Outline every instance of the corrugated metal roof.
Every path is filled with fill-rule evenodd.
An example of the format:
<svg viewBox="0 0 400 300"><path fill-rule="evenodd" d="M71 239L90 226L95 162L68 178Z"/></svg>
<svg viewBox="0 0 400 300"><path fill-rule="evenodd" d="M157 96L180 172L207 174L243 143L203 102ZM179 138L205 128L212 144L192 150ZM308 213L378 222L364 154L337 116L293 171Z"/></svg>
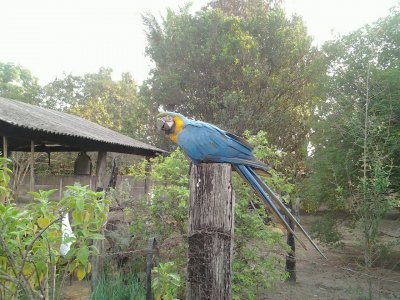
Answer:
<svg viewBox="0 0 400 300"><path fill-rule="evenodd" d="M114 145L113 150L116 146L120 146L124 149L131 148L132 151L120 151L124 153L134 153L138 148L147 151L154 152L154 154L166 152L165 151L145 143L136 140L92 122L77 116L62 112L31 105L23 102L12 100L0 97L0 120L6 123L20 128L45 134L69 137L75 137L78 141L82 139L92 142L96 142L103 145L107 144Z"/></svg>

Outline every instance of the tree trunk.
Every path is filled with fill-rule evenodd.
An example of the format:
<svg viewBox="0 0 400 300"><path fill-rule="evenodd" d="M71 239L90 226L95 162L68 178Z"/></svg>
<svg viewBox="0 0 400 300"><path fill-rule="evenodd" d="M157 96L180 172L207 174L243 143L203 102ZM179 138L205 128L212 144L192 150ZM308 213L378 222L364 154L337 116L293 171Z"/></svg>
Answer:
<svg viewBox="0 0 400 300"><path fill-rule="evenodd" d="M231 166L227 164L201 164L192 166L190 174L190 188L188 250L188 266L187 295L186 299L190 300L205 299L221 300L224 299L231 299L232 293L231 288L233 236L234 220L234 191L231 184Z"/></svg>

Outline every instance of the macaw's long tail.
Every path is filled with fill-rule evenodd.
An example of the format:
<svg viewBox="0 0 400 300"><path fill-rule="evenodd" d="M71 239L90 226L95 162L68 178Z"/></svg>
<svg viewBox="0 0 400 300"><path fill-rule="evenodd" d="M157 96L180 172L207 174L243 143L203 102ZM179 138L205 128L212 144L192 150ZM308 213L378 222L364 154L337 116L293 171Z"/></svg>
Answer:
<svg viewBox="0 0 400 300"><path fill-rule="evenodd" d="M259 196L263 199L266 204L277 216L281 222L286 228L289 232L293 234L300 244L306 249L304 242L297 236L287 222L284 216L287 216L299 229L310 242L319 253L326 259L326 257L304 229L299 223L296 219L270 188L258 174L255 171L252 166L248 166L239 164L237 165L233 165L239 174L249 183ZM279 211L283 211L283 214Z"/></svg>

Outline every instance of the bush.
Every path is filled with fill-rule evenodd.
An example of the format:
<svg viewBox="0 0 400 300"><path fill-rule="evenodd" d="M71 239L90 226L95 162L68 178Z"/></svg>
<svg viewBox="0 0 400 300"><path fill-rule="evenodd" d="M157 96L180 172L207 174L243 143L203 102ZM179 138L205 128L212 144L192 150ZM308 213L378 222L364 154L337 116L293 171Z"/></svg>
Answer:
<svg viewBox="0 0 400 300"><path fill-rule="evenodd" d="M47 275L57 263L61 267L60 262L68 260L68 268L65 272L73 273L76 269L78 279L83 279L91 269L89 256L98 252L90 243L93 239L104 239L99 232L106 218L109 202L102 198L103 194L94 192L77 184L68 187L64 197L58 202L50 201L49 196L57 190L31 192L35 200L23 208L18 207L12 203L11 198L8 202L0 203L0 272L1 276L0 283L0 298L9 299L18 298L19 295L24 295L29 299L44 297L44 288L48 283L49 279ZM5 161L0 158L0 187L0 197L8 196L8 175L10 171L5 166ZM72 215L72 226L75 236L63 239L61 221L67 212ZM63 259L60 254L60 244L72 242L71 248ZM54 293L56 287L52 285L49 289Z"/></svg>
<svg viewBox="0 0 400 300"><path fill-rule="evenodd" d="M326 217L321 217L311 223L310 233L313 238L318 238L321 242L330 246L342 246L341 238L342 240L342 234L338 230L336 222L332 216L328 216Z"/></svg>

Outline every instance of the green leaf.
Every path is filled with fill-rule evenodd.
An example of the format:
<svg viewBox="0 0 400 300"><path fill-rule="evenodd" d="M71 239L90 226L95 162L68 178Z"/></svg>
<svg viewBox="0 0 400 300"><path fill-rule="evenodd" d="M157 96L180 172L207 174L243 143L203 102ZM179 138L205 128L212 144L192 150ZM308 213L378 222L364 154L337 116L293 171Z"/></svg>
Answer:
<svg viewBox="0 0 400 300"><path fill-rule="evenodd" d="M83 223L83 216L82 212L80 212L76 210L75 209L72 213L73 221L72 227L73 226L79 225Z"/></svg>
<svg viewBox="0 0 400 300"><path fill-rule="evenodd" d="M40 217L42 218L38 218L37 222L39 226L39 227L43 229L44 228L50 224L50 219L45 217Z"/></svg>
<svg viewBox="0 0 400 300"><path fill-rule="evenodd" d="M81 264L86 265L88 261L89 254L90 254L89 250L86 245L85 245L78 249L77 254L76 253L77 258Z"/></svg>
<svg viewBox="0 0 400 300"><path fill-rule="evenodd" d="M29 195L31 195L36 199L40 198L40 193L38 192L28 192Z"/></svg>
<svg viewBox="0 0 400 300"><path fill-rule="evenodd" d="M33 264L27 263L24 266L23 270L23 274L27 277L29 277L32 273L34 269L32 265Z"/></svg>
<svg viewBox="0 0 400 300"><path fill-rule="evenodd" d="M101 234L96 233L92 233L88 235L88 238L95 240L102 240L106 238Z"/></svg>
<svg viewBox="0 0 400 300"><path fill-rule="evenodd" d="M78 197L76 200L76 209L80 212L81 212L85 209L84 208L85 201L83 197Z"/></svg>
<svg viewBox="0 0 400 300"><path fill-rule="evenodd" d="M81 265L79 265L77 269L77 276L78 280L80 280L84 279L84 278L86 274L85 266Z"/></svg>
<svg viewBox="0 0 400 300"><path fill-rule="evenodd" d="M90 262L88 262L87 265L87 273L91 273L92 267L92 266Z"/></svg>
<svg viewBox="0 0 400 300"><path fill-rule="evenodd" d="M72 274L76 268L77 267L77 263L75 260L74 262L70 262L72 263L70 264L68 269L69 273L70 273Z"/></svg>

